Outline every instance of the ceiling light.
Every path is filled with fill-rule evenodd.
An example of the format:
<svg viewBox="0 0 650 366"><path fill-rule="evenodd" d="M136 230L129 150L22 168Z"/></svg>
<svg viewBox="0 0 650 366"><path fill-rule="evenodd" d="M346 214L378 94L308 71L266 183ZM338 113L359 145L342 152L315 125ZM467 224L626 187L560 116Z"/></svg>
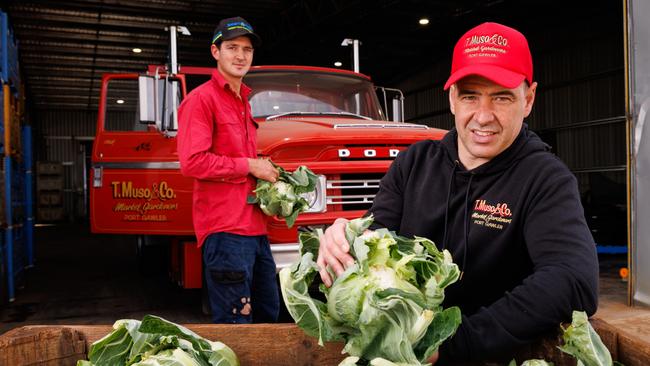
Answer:
<svg viewBox="0 0 650 366"><path fill-rule="evenodd" d="M142 49L140 48L134 48L132 49L133 53L141 53L142 51Z"/></svg>
<svg viewBox="0 0 650 366"><path fill-rule="evenodd" d="M335 63L334 61L334 66L339 67L343 66L342 65L342 62L338 61L336 61Z"/></svg>
<svg viewBox="0 0 650 366"><path fill-rule="evenodd" d="M422 25L428 25L429 23L429 19L427 18L423 18L419 19L419 24Z"/></svg>
<svg viewBox="0 0 650 366"><path fill-rule="evenodd" d="M123 99L119 99L115 101L117 102L115 103L120 104L124 104L125 101Z"/></svg>

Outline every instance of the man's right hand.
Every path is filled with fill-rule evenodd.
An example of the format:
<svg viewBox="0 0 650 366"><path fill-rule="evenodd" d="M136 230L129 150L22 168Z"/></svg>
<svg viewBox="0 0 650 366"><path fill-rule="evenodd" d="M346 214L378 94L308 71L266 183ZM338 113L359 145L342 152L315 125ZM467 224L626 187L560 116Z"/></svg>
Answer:
<svg viewBox="0 0 650 366"><path fill-rule="evenodd" d="M273 183L276 182L279 176L279 172L268 159L256 159L248 158L249 168L249 173L257 178L265 180Z"/></svg>
<svg viewBox="0 0 650 366"><path fill-rule="evenodd" d="M437 351L426 361L429 362L432 366L435 365L439 358L439 351Z"/></svg>
<svg viewBox="0 0 650 366"><path fill-rule="evenodd" d="M327 266L331 267L335 274L339 276L344 272L346 268L354 264L354 259L348 253L350 248L345 236L345 226L349 220L342 218L338 218L330 227L326 229L324 233L320 238L319 253L317 261L321 278L326 286L330 287L333 281L330 275L327 271Z"/></svg>

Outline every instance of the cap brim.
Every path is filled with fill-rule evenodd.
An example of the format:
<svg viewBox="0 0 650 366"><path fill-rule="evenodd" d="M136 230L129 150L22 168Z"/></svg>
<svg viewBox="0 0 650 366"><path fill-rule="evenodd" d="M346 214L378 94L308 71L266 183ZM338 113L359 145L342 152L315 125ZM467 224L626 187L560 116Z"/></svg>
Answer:
<svg viewBox="0 0 650 366"><path fill-rule="evenodd" d="M466 76L473 75L479 75L504 87L512 89L520 85L525 80L526 76L498 66L482 64L480 65L470 65L458 70L450 76L445 85L443 90L447 90L450 86Z"/></svg>
<svg viewBox="0 0 650 366"><path fill-rule="evenodd" d="M242 36L246 36L250 38L251 42L254 47L258 47L262 44L261 39L257 34L249 32L242 30L239 30L235 31L231 31L228 38L223 38L220 40L231 40L238 37Z"/></svg>
<svg viewBox="0 0 650 366"><path fill-rule="evenodd" d="M258 47L261 46L262 42L260 37L257 34L253 33L249 33L244 35L249 36L250 39L251 37L251 41L254 47Z"/></svg>

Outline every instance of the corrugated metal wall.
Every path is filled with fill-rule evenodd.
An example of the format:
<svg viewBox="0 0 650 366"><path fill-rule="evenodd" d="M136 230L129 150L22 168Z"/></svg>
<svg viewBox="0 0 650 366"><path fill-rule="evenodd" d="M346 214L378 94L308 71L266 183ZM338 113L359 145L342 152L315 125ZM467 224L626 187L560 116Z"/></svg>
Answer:
<svg viewBox="0 0 650 366"><path fill-rule="evenodd" d="M536 132L553 147L554 151L577 176L587 217L597 242L619 245L626 245L625 198L626 171L625 88L624 83L622 26L618 29L616 24L608 24L599 29L577 26L570 32L565 30L564 39L560 42L548 41L552 36L545 34L529 37L534 60L534 78L539 84L535 104L531 115L526 121L531 129ZM453 127L453 117L449 111L448 94L441 89L450 71L449 61L444 61L409 79L399 86L405 93L405 117L407 121L421 123L434 127L449 129ZM605 235L604 230L615 231ZM540 48L534 48L535 44L541 44Z"/></svg>
<svg viewBox="0 0 650 366"><path fill-rule="evenodd" d="M72 221L85 216L84 183L84 152L87 145L91 144L95 134L96 112L92 111L75 111L71 110L45 111L40 110L32 116L33 121L36 156L36 161L43 161L62 162L64 171L63 180L63 196L64 216L65 220Z"/></svg>
<svg viewBox="0 0 650 366"><path fill-rule="evenodd" d="M90 155L96 128L97 111L78 111L70 110L48 111L40 110L32 116L34 128L34 145L37 161L50 161L63 163L64 171L63 203L65 219L71 221L85 218L87 214L86 207L86 194L84 184L88 178L88 170L83 167L86 157ZM113 127L118 130L132 130L134 125L133 113L116 112L110 112L110 119Z"/></svg>

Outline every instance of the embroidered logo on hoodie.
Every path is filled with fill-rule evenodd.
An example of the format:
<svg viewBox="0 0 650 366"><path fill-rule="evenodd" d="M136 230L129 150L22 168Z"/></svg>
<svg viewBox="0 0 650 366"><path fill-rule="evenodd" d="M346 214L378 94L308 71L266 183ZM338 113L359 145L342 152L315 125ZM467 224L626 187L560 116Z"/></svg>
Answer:
<svg viewBox="0 0 650 366"><path fill-rule="evenodd" d="M503 230L505 226L509 225L512 221L512 212L507 203L500 203L492 204L484 199L479 199L475 201L474 211L471 216L474 224L499 230Z"/></svg>

